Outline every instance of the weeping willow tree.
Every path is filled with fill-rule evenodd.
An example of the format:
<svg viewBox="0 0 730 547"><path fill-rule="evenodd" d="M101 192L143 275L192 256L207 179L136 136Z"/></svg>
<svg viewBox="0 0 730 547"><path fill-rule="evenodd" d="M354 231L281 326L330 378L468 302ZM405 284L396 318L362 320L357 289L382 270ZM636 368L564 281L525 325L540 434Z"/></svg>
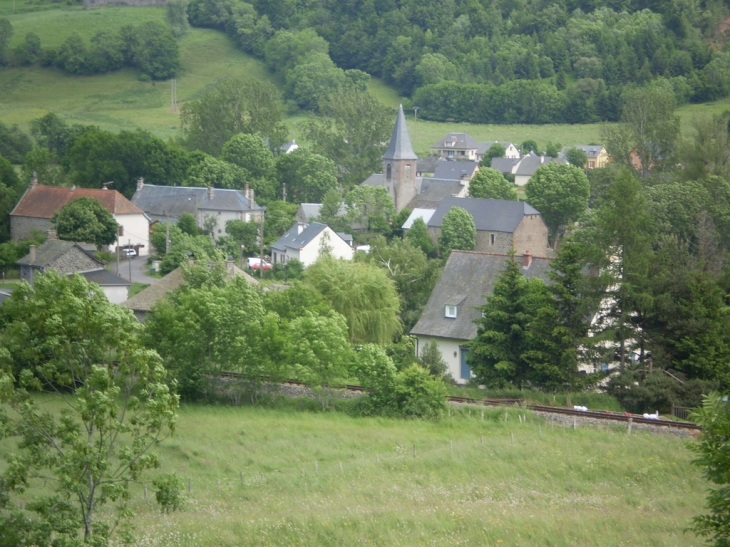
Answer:
<svg viewBox="0 0 730 547"><path fill-rule="evenodd" d="M351 343L389 343L401 327L398 316L399 308L399 298L394 284L383 269L371 264L338 260L324 256L307 270L306 281L321 293L325 301L336 311L346 317Z"/></svg>

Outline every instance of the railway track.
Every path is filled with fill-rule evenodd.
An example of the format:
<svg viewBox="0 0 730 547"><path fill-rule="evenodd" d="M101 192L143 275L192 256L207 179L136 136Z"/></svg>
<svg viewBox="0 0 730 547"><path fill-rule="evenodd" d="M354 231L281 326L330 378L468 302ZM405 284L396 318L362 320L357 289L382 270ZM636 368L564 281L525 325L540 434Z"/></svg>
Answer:
<svg viewBox="0 0 730 547"><path fill-rule="evenodd" d="M626 413L620 413L609 411L582 411L561 407L538 405L525 405L523 399L513 398L488 398L482 399L452 396L447 396L448 402L481 406L510 406L523 405L524 408L537 412L557 414L607 421L627 423L631 420L635 424L642 424L660 427L668 427L696 431L701 431L701 427L691 422L681 422L672 420L644 418L643 416ZM355 392L364 392L363 387L356 385L345 384L329 386L334 389L340 389ZM307 384L293 380L288 380L280 384L302 387L308 387ZM241 378L238 373L220 373L220 377ZM262 377L262 381L275 381L271 378Z"/></svg>

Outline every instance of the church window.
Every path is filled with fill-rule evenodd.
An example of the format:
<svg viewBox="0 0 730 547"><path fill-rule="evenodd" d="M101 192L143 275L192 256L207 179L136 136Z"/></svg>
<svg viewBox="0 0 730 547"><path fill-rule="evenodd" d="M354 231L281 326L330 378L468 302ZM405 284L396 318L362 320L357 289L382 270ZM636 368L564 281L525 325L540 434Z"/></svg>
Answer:
<svg viewBox="0 0 730 547"><path fill-rule="evenodd" d="M392 176L392 168L391 164L387 164L386 171L386 180L389 181L391 180Z"/></svg>
<svg viewBox="0 0 730 547"><path fill-rule="evenodd" d="M405 167L405 171L404 176L405 180L410 181L411 179L411 167L410 165L406 165Z"/></svg>

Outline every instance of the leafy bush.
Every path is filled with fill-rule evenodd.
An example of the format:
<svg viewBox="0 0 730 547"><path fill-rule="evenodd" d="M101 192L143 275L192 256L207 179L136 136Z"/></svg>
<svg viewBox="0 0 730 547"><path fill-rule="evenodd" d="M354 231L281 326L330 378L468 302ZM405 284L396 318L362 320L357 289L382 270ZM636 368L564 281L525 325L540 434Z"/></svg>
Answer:
<svg viewBox="0 0 730 547"><path fill-rule="evenodd" d="M418 365L413 365L398 374L395 390L395 397L398 410L403 417L436 418L442 414L446 407L446 398L447 390L445 385L442 381L431 376L428 371Z"/></svg>
<svg viewBox="0 0 730 547"><path fill-rule="evenodd" d="M169 513L177 510L181 508L184 502L184 498L181 493L183 486L183 480L174 473L169 473L156 478L152 481L155 488L157 488L155 495L156 500L160 507L162 513Z"/></svg>

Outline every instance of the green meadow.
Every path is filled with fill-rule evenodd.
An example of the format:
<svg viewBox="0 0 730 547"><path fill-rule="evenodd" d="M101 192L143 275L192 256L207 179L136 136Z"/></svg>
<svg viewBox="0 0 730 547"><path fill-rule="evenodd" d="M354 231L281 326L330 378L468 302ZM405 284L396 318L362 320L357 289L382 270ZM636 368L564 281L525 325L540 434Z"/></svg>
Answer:
<svg viewBox="0 0 730 547"><path fill-rule="evenodd" d="M185 484L186 500L183 510L164 516L153 502L151 485L146 501L140 484L134 494L136 546L287 546L400 545L547 546L689 546L702 544L693 534L684 532L692 516L702 511L707 484L689 463L692 456L679 437L634 431L629 437L623 427L593 427L563 428L519 409L486 409L483 420L479 410L452 409L449 417L436 422L352 417L345 412L314 413L306 400L287 400L272 408L183 405L176 433L159 447L163 472L176 472ZM56 400L47 398L44 403L58 409ZM6 440L0 450L9 450Z"/></svg>

